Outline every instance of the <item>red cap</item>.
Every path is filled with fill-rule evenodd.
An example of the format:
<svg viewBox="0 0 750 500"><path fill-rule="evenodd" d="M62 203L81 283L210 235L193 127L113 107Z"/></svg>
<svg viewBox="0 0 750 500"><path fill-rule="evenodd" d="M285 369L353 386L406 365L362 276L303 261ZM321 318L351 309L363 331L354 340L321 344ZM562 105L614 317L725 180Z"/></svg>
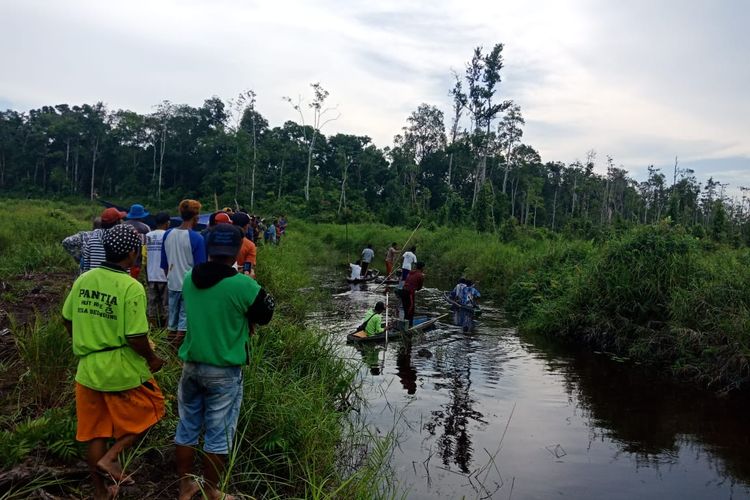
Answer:
<svg viewBox="0 0 750 500"><path fill-rule="evenodd" d="M221 212L215 215L215 222L216 224L223 223L231 223L232 222L228 214L223 212Z"/></svg>
<svg viewBox="0 0 750 500"><path fill-rule="evenodd" d="M111 207L106 209L102 212L101 217L102 223L107 224L111 224L123 219L127 217L127 212L121 211L113 207Z"/></svg>

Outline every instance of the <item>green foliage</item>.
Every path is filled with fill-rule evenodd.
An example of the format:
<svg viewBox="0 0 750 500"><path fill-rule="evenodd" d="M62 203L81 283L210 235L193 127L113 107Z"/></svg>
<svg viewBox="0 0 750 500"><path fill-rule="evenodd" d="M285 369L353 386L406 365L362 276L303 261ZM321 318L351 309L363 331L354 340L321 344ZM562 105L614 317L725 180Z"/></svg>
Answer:
<svg viewBox="0 0 750 500"><path fill-rule="evenodd" d="M59 209L60 204L44 201L32 203L7 199L0 201L0 210L5 214L3 224L0 224L0 247L3 257L0 261L0 278L20 274L54 270L72 270L77 266L71 257L65 253L60 243L64 238L84 229L90 229L91 225L83 223L79 218ZM101 210L97 207L81 205L75 208L76 214L87 213L93 218L93 214Z"/></svg>
<svg viewBox="0 0 750 500"><path fill-rule="evenodd" d="M311 284L310 265L330 265L319 257L330 253L315 227L293 221L288 234L279 246L260 246L258 256L258 279L277 299L276 315L270 325L258 328L252 340L250 364L244 370L244 395L236 451L230 458L230 488L255 496L273 498L301 497L308 494L321 498L369 498L388 495L390 481L382 475L382 449L391 447L391 442L369 434L363 426L353 426L344 410L357 403L356 366L339 356L336 345L325 332L305 326L311 307L323 299ZM70 338L55 313L49 317L38 317L28 325L14 324L12 328L19 354L18 368L23 371L13 397L4 402L9 410L0 427L0 465L10 467L32 456L39 461L54 459L74 462L81 458L83 449L75 440L74 383L72 377L76 363L71 351ZM165 340L165 331L151 332L159 353L168 363L155 377L167 399L166 415L128 455L126 469L137 471L145 461L164 460L163 466L168 468L177 419L176 396L182 366ZM58 220L65 221L55 231L70 233L69 226L78 227L88 210L77 209L79 217L72 217L46 206L36 209L29 203L13 202L20 212L26 211L39 217L26 222L33 225L22 234L56 225ZM342 452L354 441L380 451L354 469L342 459ZM25 244L11 239L12 249ZM56 233L49 243L60 245ZM17 497L25 490L14 490Z"/></svg>
<svg viewBox="0 0 750 500"><path fill-rule="evenodd" d="M79 459L83 456L83 446L75 440L75 430L76 426L75 413L68 407L47 410L42 416L34 419L27 419L16 424L13 429L0 431L0 464L4 467L9 467L19 462L34 451L38 450L54 458L69 462Z"/></svg>
<svg viewBox="0 0 750 500"><path fill-rule="evenodd" d="M474 211L475 222L477 231L482 232L489 232L495 230L495 225L492 204L493 204L492 189L489 183L485 183L482 187L478 195Z"/></svg>
<svg viewBox="0 0 750 500"><path fill-rule="evenodd" d="M750 258L747 252L720 248L704 248L679 226L665 224L633 229L603 245L580 252L559 253L552 250L539 261L537 266L511 286L507 307L509 315L518 322L522 330L569 338L640 361L667 367L677 374L717 388L726 389L743 386L750 378L750 281L746 271Z"/></svg>
<svg viewBox="0 0 750 500"><path fill-rule="evenodd" d="M719 201L714 203L713 220L711 226L711 236L714 241L721 243L727 241L728 226L729 224L724 204Z"/></svg>
<svg viewBox="0 0 750 500"><path fill-rule="evenodd" d="M68 404L73 396L72 367L75 363L69 335L63 326L60 316L56 314L50 319L44 319L38 313L33 323L26 325L11 324L21 362L26 370L21 376L19 382L33 402L39 408L48 408Z"/></svg>

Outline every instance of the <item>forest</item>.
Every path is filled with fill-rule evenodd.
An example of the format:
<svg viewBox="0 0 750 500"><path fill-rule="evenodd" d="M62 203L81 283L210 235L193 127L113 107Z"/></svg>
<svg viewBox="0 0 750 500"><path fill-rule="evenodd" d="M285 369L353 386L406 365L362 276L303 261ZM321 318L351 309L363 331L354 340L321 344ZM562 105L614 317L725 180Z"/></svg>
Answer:
<svg viewBox="0 0 750 500"><path fill-rule="evenodd" d="M454 86L446 90L453 103L447 112L427 103L418 104L388 147L377 147L369 137L341 133L326 135L327 127L342 115L333 95L319 83L312 83L306 96L283 98L296 118L274 127L258 111L261 96L249 89L226 101L213 95L199 107L163 101L149 114L109 109L104 103L51 105L27 111L7 110L0 113L0 194L40 198L85 197L173 206L184 196L211 202L289 213L320 222L381 221L388 224L413 225L421 218L440 225L460 225L491 232L509 224L544 228L586 238L601 236L612 226L650 224L665 219L688 228L694 236L740 245L750 241L750 199L729 199L725 185L714 179L699 183L693 170L681 168L678 159L669 173L649 165L647 179L636 180L610 156L601 157L593 150L582 152L586 160L567 163L543 159L531 144L524 142L525 121L520 106L503 93L503 44L497 44L489 50L477 46L461 74L454 72Z"/></svg>

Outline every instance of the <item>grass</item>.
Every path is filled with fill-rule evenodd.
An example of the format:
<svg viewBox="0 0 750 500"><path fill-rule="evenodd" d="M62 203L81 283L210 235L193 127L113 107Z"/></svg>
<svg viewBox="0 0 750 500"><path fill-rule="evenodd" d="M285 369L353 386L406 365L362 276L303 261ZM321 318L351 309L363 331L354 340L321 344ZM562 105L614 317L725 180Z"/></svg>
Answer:
<svg viewBox="0 0 750 500"><path fill-rule="evenodd" d="M508 319L523 332L539 333L614 353L618 358L651 364L662 368L676 376L722 392L746 387L750 378L750 249L720 246L700 240L681 228L665 224L612 231L608 239L586 240L565 238L548 232L517 228L511 233L480 234L468 229L440 227L419 228L409 244L416 244L418 258L425 262L428 285L450 286L460 275L476 281L483 294L504 302ZM351 224L347 226L321 224L308 229L328 247L354 261L367 243L372 243L377 250L375 268L382 262L385 249L393 240L402 246L413 231L376 224ZM346 262L340 258L335 263L343 269Z"/></svg>
<svg viewBox="0 0 750 500"><path fill-rule="evenodd" d="M356 404L357 368L336 355L337 346L326 333L305 327L304 318L323 297L311 284L310 269L326 251L324 244L292 230L282 246L259 248L258 281L274 295L278 308L271 324L258 328L252 340L251 361L244 371L244 396L234 454L230 455L228 490L255 497L280 498L386 498L395 495L391 482L382 474L382 459L390 444L368 433L364 426L352 424L348 417L351 406ZM98 207L75 207L73 216L51 204L13 201L0 206L24 215L0 231L0 245L8 256L0 268L0 274L14 292L10 305L27 300L31 285L23 285L33 273L61 273L60 283L50 309L33 317L15 319L11 324L18 359L5 359L1 362L16 369L6 373L6 377L18 377L16 388L0 396L5 416L0 421L0 455L5 469L32 458L36 464L51 464L79 460L84 450L74 440L73 374L76 362L70 351L70 342L58 316L63 290L72 281L75 265L59 244L65 236L88 227L87 219ZM155 331L152 336L168 364L155 376L168 401L166 416L124 460L128 469L159 483L155 489L139 493L143 496L172 497L176 489L172 469L173 439L177 421L175 396L181 369L173 353L167 348L163 331ZM354 441L363 443L374 452L359 460L356 470L341 460ZM16 495L59 483L48 479L14 486Z"/></svg>

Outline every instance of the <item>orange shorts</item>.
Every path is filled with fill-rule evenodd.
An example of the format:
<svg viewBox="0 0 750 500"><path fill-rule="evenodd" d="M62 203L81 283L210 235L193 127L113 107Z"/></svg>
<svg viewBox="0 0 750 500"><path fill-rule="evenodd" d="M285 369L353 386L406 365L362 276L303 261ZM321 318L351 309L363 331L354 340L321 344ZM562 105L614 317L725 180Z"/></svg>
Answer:
<svg viewBox="0 0 750 500"><path fill-rule="evenodd" d="M98 438L113 438L118 439L129 434L139 434L145 431L158 422L165 415L164 397L155 380L151 380L133 389L117 392L107 392L97 391L76 383L76 403L77 427L76 439L83 442Z"/></svg>

